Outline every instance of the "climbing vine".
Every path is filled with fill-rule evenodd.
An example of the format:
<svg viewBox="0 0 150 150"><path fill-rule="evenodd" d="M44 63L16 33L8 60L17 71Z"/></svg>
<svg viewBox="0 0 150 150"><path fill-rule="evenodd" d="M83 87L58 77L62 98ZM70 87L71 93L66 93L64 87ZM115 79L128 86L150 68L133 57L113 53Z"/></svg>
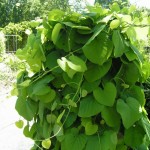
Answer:
<svg viewBox="0 0 150 150"><path fill-rule="evenodd" d="M18 98L15 107L18 113L28 122L24 126L22 120L17 121L16 124L19 128L23 128L24 135L34 140L35 144L34 149L71 150L101 150L140 149L147 149L150 144L150 123L144 106L146 102L142 87L142 83L149 77L149 67L147 62L143 61L143 57L140 52L136 47L141 39L139 36L140 29L146 38L149 30L149 26L139 27L150 23L149 18L145 16L144 18L138 18L134 12L137 9L133 6L121 9L117 3L113 3L110 9L103 9L101 6L89 7L87 13L79 14L78 13L66 14L62 11L56 10L50 12L47 20L43 20L42 24L37 29L37 34L31 34L28 39L26 46L22 49L18 50L16 54L22 61L26 62L26 70L21 70L18 75L16 88L12 91L13 95L17 91Z"/></svg>

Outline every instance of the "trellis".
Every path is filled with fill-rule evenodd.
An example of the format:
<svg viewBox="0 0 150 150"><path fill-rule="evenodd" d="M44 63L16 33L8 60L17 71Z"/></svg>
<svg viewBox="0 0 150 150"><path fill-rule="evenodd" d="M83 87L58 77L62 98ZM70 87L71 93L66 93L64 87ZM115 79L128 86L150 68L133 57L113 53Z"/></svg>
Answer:
<svg viewBox="0 0 150 150"><path fill-rule="evenodd" d="M6 43L5 41L6 47L6 53L15 53L18 48L18 41L17 36L19 35L5 35Z"/></svg>

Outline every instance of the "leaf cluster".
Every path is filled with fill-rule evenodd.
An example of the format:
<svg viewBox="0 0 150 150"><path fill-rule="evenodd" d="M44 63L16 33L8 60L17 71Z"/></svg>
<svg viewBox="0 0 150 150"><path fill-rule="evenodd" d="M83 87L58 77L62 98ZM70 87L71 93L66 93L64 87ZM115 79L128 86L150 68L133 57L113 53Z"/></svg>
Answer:
<svg viewBox="0 0 150 150"><path fill-rule="evenodd" d="M62 11L58 10L54 10L50 12L47 20L43 20L43 24L37 28L37 34L31 34L28 39L26 46L22 49L18 50L16 54L21 60L27 63L26 69L18 74L16 89L18 93L18 97L15 107L19 114L27 120L27 124L23 130L25 136L35 140L35 149L42 147L46 149L60 150L103 150L138 149L148 149L150 138L150 124L144 107L146 102L144 92L141 86L147 77L148 68L143 71L143 59L133 40L134 34L128 33L128 29L133 27L127 23L134 22L135 17L124 13L117 13L119 6L115 3L111 9L104 9L101 7L90 7L89 13L80 14L76 13L66 14Z"/></svg>

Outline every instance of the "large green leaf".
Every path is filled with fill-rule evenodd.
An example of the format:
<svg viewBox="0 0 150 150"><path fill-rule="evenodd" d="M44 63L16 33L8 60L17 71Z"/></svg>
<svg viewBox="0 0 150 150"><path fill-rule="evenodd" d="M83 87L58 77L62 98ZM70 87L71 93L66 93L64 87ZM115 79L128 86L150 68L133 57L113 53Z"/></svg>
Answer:
<svg viewBox="0 0 150 150"><path fill-rule="evenodd" d="M94 96L89 96L84 98L83 98L80 103L78 115L81 117L90 117L95 115L101 112L103 108L103 106L98 103L93 97Z"/></svg>
<svg viewBox="0 0 150 150"><path fill-rule="evenodd" d="M92 36L87 42L85 45L87 45L91 43L100 33L100 31L101 33L103 29L104 29L106 25L97 24L99 25L95 26L96 27L92 30L94 30L94 34Z"/></svg>
<svg viewBox="0 0 150 150"><path fill-rule="evenodd" d="M142 87L138 86L134 85L135 86L131 86L131 88L127 90L126 91L124 94L125 95L128 97L131 96L129 97L134 97L137 101L138 99L138 101L142 107L143 106L145 105L145 101L147 101L145 99L144 90L140 88Z"/></svg>
<svg viewBox="0 0 150 150"><path fill-rule="evenodd" d="M46 58L46 68L47 66L50 70L51 69L57 66L58 64L57 63L57 59L60 58L60 54L56 51L49 53Z"/></svg>
<svg viewBox="0 0 150 150"><path fill-rule="evenodd" d="M119 115L114 107L104 107L104 108L101 113L102 117L105 121L108 126L117 128L120 127L120 121L121 119Z"/></svg>
<svg viewBox="0 0 150 150"><path fill-rule="evenodd" d="M111 150L109 149L114 150L116 150L117 140L117 133L113 131L109 130L105 131L101 138L101 142L102 148L101 146L102 150Z"/></svg>
<svg viewBox="0 0 150 150"><path fill-rule="evenodd" d="M108 106L113 106L113 104L114 104L117 92L116 88L113 83L109 82L105 84L104 89L104 90L100 88L99 87L94 90L93 93L94 96L97 101L98 102L103 105Z"/></svg>
<svg viewBox="0 0 150 150"><path fill-rule="evenodd" d="M100 140L101 142L101 137L99 137L96 135L92 136L89 136L87 141L86 148L85 150L102 150L101 148L101 144Z"/></svg>
<svg viewBox="0 0 150 150"><path fill-rule="evenodd" d="M85 72L87 69L85 62L80 58L74 55L71 55L69 58L70 61L67 61L68 66L72 69L78 72Z"/></svg>
<svg viewBox="0 0 150 150"><path fill-rule="evenodd" d="M143 57L141 53L139 51L134 45L130 44L130 46L133 51L137 56L140 62L143 62Z"/></svg>
<svg viewBox="0 0 150 150"><path fill-rule="evenodd" d="M85 80L82 85L82 89L85 90L89 93L93 92L93 90L99 86L100 82L100 80L98 80L94 82L88 82Z"/></svg>
<svg viewBox="0 0 150 150"><path fill-rule="evenodd" d="M45 94L41 95L38 96L38 98L41 102L48 103L52 102L54 99L56 95L56 94L55 90L54 90L50 88L49 87L49 92Z"/></svg>
<svg viewBox="0 0 150 150"><path fill-rule="evenodd" d="M113 46L111 41L108 36L105 32L100 33L94 40L93 40L88 44L87 44L83 47L83 51L88 60L90 60L92 63L101 65L105 62L107 61L110 56L112 52Z"/></svg>
<svg viewBox="0 0 150 150"><path fill-rule="evenodd" d="M135 98L129 97L125 100L127 101L121 100L123 99L118 99L117 104L117 111L121 116L123 123L123 124L126 129L130 128L133 124L141 118L142 113L142 109L139 103Z"/></svg>
<svg viewBox="0 0 150 150"><path fill-rule="evenodd" d="M114 44L115 48L114 49L114 55L115 57L119 57L123 55L123 54L126 50L124 42L122 37L119 31L120 30L114 30L113 33L112 40Z"/></svg>
<svg viewBox="0 0 150 150"><path fill-rule="evenodd" d="M59 38L58 36L59 36L60 31L63 27L63 25L59 23L57 23L54 27L52 33L51 38L54 44L56 44L56 43Z"/></svg>
<svg viewBox="0 0 150 150"><path fill-rule="evenodd" d="M65 137L61 144L61 150L83 150L85 146L87 139L85 135L83 134L79 134L77 129L73 128L69 133L65 134Z"/></svg>
<svg viewBox="0 0 150 150"><path fill-rule="evenodd" d="M117 136L116 132L109 130L107 131L105 131L103 135L100 136L96 135L92 136L88 136L88 138L86 148L85 150L116 150L117 140Z"/></svg>
<svg viewBox="0 0 150 150"><path fill-rule="evenodd" d="M32 99L27 99L27 100L21 97L20 96L17 100L15 107L15 108L19 114L20 115L26 119L26 120L31 121L36 113L38 108L37 103L31 100Z"/></svg>
<svg viewBox="0 0 150 150"><path fill-rule="evenodd" d="M121 80L127 84L133 84L138 81L140 77L140 73L138 68L137 67L134 63L129 63L127 64L122 64L122 65L117 75L116 74L116 79L123 79Z"/></svg>
<svg viewBox="0 0 150 150"><path fill-rule="evenodd" d="M86 123L85 128L85 134L87 135L91 135L95 134L98 130L98 125L96 124L92 124L91 122L87 122L89 123Z"/></svg>
<svg viewBox="0 0 150 150"><path fill-rule="evenodd" d="M100 79L107 73L111 66L112 62L113 61L109 60L106 62L101 66L94 64L92 64L92 63L88 65L88 70L84 73L85 79L89 82L93 82L99 79Z"/></svg>
<svg viewBox="0 0 150 150"><path fill-rule="evenodd" d="M130 128L125 130L124 137L125 144L126 144L134 149L135 148L139 146L143 143L144 135L145 137L145 132L141 126L137 125L131 127Z"/></svg>
<svg viewBox="0 0 150 150"><path fill-rule="evenodd" d="M52 81L54 78L54 76L52 75L47 75L41 79L37 80L36 82L31 84L28 89L28 94L32 97L34 95L41 96L47 94L51 91L51 89L48 85L48 83Z"/></svg>

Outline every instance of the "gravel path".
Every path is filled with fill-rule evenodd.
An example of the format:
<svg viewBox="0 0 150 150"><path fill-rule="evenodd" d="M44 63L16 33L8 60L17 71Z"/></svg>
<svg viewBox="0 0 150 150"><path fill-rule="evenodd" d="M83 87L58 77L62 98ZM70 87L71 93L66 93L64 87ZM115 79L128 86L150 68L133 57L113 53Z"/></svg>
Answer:
<svg viewBox="0 0 150 150"><path fill-rule="evenodd" d="M17 128L14 123L15 121L19 120L20 116L18 114L15 110L15 105L16 97L7 98L6 95L2 95L4 96L0 96L0 149L3 150L30 150L30 149L33 145L33 141L32 141L24 136L22 132L23 132L22 129Z"/></svg>

